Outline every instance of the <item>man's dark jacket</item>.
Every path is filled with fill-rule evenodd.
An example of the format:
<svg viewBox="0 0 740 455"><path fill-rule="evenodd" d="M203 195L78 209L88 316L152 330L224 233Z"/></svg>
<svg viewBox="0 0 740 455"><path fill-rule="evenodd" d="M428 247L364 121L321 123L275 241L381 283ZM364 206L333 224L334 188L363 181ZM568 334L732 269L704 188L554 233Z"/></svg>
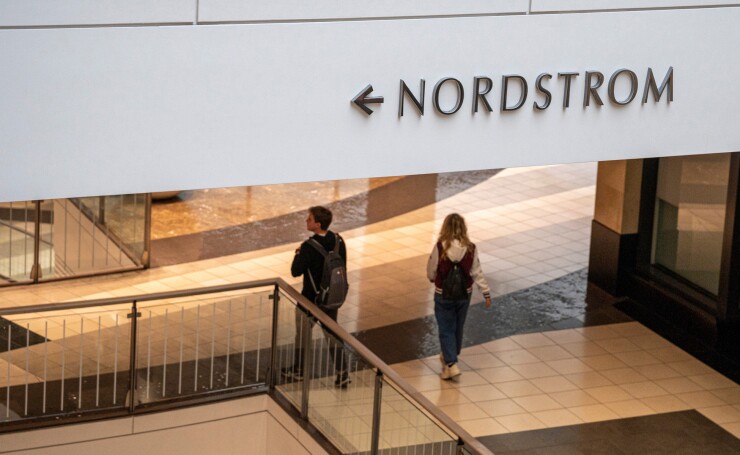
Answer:
<svg viewBox="0 0 740 455"><path fill-rule="evenodd" d="M302 295L314 302L316 295L308 275L308 271L310 271L317 289L322 281L324 258L317 250L306 241L301 244L299 253L295 255L291 267L291 273L294 278L303 275L303 282ZM330 251L334 249L338 236L331 231L329 231L323 236L316 234L311 237L324 247L325 251ZM347 254L344 242L340 237L339 246L339 254L343 259L346 267Z"/></svg>

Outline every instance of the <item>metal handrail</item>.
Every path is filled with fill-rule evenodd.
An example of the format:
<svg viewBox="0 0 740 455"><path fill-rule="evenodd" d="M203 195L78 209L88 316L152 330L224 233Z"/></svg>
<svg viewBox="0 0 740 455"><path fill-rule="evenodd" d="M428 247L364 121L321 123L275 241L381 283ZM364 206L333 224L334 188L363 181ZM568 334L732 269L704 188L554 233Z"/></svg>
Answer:
<svg viewBox="0 0 740 455"><path fill-rule="evenodd" d="M117 305L176 298L273 286L283 291L301 307L308 311L311 316L332 332L386 378L391 380L401 391L411 398L422 408L451 431L463 442L465 449L475 454L486 455L492 452L445 414L423 395L416 390L381 359L314 304L281 278L274 278L206 287L118 297L8 308L0 308L0 316L76 309Z"/></svg>

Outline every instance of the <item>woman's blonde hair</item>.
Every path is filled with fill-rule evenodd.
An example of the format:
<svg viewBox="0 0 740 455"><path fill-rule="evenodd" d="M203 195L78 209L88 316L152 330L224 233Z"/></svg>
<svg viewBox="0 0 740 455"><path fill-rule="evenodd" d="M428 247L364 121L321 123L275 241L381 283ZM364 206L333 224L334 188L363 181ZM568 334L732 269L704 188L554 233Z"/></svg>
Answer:
<svg viewBox="0 0 740 455"><path fill-rule="evenodd" d="M456 213L452 213L447 215L443 222L438 239L438 240L442 245L442 257L445 257L448 250L453 240L458 240L463 247L470 250L472 246L472 242L469 239L467 233L467 229L464 218L460 215Z"/></svg>

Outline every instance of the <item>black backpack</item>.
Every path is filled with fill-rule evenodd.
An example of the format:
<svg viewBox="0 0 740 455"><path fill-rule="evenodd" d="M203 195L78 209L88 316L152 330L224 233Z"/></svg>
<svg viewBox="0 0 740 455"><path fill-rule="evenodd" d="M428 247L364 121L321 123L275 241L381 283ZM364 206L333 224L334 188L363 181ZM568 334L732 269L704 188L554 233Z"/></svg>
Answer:
<svg viewBox="0 0 740 455"><path fill-rule="evenodd" d="M319 252L324 257L323 271L321 283L317 287L309 269L308 273L313 289L316 294L315 303L323 308L332 310L340 308L344 302L349 289L345 262L339 253L339 245L341 238L337 233L334 250L330 251L325 250L323 246L314 239L310 239L306 242Z"/></svg>
<svg viewBox="0 0 740 455"><path fill-rule="evenodd" d="M453 262L451 268L448 273L444 278L442 282L442 298L446 300L462 300L467 299L468 295L467 290L465 273L459 262Z"/></svg>

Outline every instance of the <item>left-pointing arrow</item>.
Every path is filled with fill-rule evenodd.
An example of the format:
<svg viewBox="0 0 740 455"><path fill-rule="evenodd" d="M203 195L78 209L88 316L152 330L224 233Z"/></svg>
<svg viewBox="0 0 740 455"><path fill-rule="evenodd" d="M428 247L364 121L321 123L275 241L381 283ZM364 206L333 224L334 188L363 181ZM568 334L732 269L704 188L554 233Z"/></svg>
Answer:
<svg viewBox="0 0 740 455"><path fill-rule="evenodd" d="M370 97L367 96L373 91L372 85L368 85L352 99L352 102L365 112L368 115L370 115L374 112L365 105L367 104L379 104L384 102L384 98L382 96Z"/></svg>

